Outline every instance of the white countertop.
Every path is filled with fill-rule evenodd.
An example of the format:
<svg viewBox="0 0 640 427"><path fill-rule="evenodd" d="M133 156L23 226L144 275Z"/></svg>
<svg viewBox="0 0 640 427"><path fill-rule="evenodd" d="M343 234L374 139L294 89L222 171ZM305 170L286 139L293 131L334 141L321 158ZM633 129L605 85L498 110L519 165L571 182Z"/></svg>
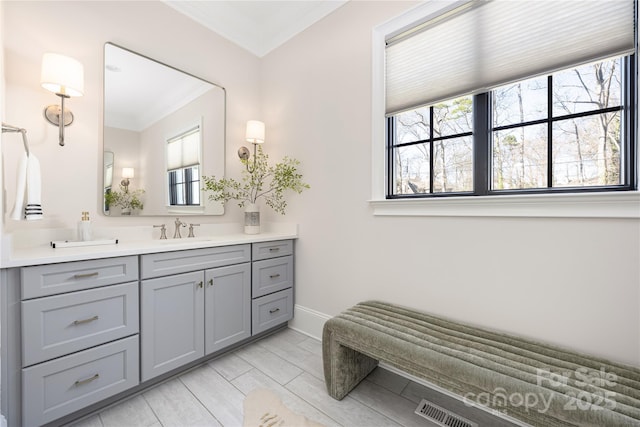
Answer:
<svg viewBox="0 0 640 427"><path fill-rule="evenodd" d="M75 247L52 248L49 242L25 247L18 247L4 248L0 268L7 268L75 261L133 255L212 247L290 239L298 238L296 226L278 226L258 234L251 235L240 232L235 232L211 235L204 235L193 238L168 239L164 240L157 239L129 240L125 236L117 237L119 244Z"/></svg>

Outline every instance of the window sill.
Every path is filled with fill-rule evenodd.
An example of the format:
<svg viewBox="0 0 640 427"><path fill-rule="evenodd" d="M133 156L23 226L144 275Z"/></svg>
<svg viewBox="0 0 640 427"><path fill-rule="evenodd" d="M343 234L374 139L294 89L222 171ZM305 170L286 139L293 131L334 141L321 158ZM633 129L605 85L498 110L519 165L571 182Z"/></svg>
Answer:
<svg viewBox="0 0 640 427"><path fill-rule="evenodd" d="M399 199L369 200L374 216L445 216L468 217L558 217L581 218L640 218L640 191L627 191L623 192L565 194L521 195L468 197L451 197L420 199Z"/></svg>

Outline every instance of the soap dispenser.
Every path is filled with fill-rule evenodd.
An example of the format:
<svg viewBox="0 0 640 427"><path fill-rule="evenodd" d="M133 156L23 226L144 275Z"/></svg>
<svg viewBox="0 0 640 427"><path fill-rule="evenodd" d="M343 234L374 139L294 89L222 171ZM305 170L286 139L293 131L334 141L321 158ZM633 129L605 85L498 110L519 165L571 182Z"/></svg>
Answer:
<svg viewBox="0 0 640 427"><path fill-rule="evenodd" d="M82 214L81 221L78 222L78 240L83 241L89 241L92 239L91 232L91 222L89 218L89 212L83 210Z"/></svg>

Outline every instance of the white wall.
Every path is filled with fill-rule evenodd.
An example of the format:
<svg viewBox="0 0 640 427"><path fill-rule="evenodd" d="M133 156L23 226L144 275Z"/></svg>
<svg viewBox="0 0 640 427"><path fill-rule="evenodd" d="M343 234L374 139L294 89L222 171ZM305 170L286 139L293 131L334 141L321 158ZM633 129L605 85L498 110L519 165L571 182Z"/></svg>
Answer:
<svg viewBox="0 0 640 427"><path fill-rule="evenodd" d="M350 2L263 59L262 80L264 118L268 125L270 149L299 158L312 189L291 200L288 219L299 223L300 236L296 256L296 305L332 316L361 300L380 299L561 345L640 366L640 225L638 220L520 218L373 217L367 201L371 196L371 29L406 10L412 4L397 2L357 2Z"/></svg>
<svg viewBox="0 0 640 427"><path fill-rule="evenodd" d="M246 120L259 117L259 59L243 49L190 20L159 1L16 1L2 3L5 14L3 29L5 34L4 44L6 85L6 122L27 128L32 150L41 162L43 178L43 206L45 217L42 221L19 222L5 220L5 233L23 229L63 227L74 228L83 210L89 210L95 224L101 226L113 226L161 223L159 218L110 218L101 215L100 195L102 178L102 110L103 44L110 41L223 86L227 89L227 135L226 166L229 173L237 175L241 167L236 154L237 146L244 143L244 127ZM57 145L57 129L42 118L42 110L46 105L58 103L60 98L40 87L40 66L42 54L49 51L68 55L81 61L85 68L85 96L70 99L66 104L75 114L75 123L66 129L66 146ZM15 198L15 163L22 149L20 139L4 141L2 149L6 167L7 211L12 208ZM201 223L224 222L238 222L239 210L231 203L225 216L196 219Z"/></svg>
<svg viewBox="0 0 640 427"><path fill-rule="evenodd" d="M0 50L0 122L6 122L10 124L6 119L6 95L5 97L6 90L4 56L4 50ZM1 149L5 144L5 136L0 131L0 212L4 212L4 205L5 201L1 193L4 186L4 160ZM0 2L0 46L4 46L5 32L4 2ZM0 235L2 235L4 231L4 221L0 221ZM2 259L2 245L0 245L0 259Z"/></svg>
<svg viewBox="0 0 640 427"><path fill-rule="evenodd" d="M497 218L411 218L373 217L367 202L371 195L371 28L405 11L412 3L351 1L261 60L177 14L159 2L2 2L5 12L6 121L28 128L34 151L43 163L45 220L35 223L5 223L5 232L27 227L73 227L81 210L97 210L101 178L102 45L109 40L227 87L228 108L226 165L228 174L238 176L237 147L242 144L245 120L262 117L267 124L267 151L273 160L288 154L301 160L305 178L313 188L290 200L286 218L266 213L267 219L300 223L296 267L296 305L331 316L361 300L377 298L562 345L640 366L640 225L638 220ZM77 122L67 130L67 146L57 146L57 129L42 120L42 108L57 99L39 86L40 59L46 50L66 54L82 61L86 72L85 96L69 100ZM13 176L21 144L2 142L8 177ZM153 224L157 218L111 218L92 215L102 225ZM236 222L240 212L230 203L226 216L204 220Z"/></svg>
<svg viewBox="0 0 640 427"><path fill-rule="evenodd" d="M104 127L104 135L106 140L110 141L104 149L118 155L114 155L113 173L113 179L112 186L116 191L122 178L122 168L127 167L134 168L137 178L140 168L140 134L135 131L110 127ZM131 184L130 188L138 187Z"/></svg>

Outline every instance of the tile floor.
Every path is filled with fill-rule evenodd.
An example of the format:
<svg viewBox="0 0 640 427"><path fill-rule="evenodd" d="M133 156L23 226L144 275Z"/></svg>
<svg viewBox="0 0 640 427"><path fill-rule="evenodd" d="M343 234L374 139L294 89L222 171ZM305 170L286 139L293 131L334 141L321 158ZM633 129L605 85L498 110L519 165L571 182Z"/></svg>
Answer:
<svg viewBox="0 0 640 427"><path fill-rule="evenodd" d="M426 398L475 422L480 426L505 427L514 425L479 410L467 407L461 402L443 395L384 369L378 368L342 401L337 401L328 396L324 385L320 342L290 329L286 329L212 361L73 424L73 427L142 426L242 426L242 406L245 395L255 388L266 387L276 392L288 408L327 426L369 427L380 426L410 426L435 427L435 424L415 414L414 411L422 398Z"/></svg>

